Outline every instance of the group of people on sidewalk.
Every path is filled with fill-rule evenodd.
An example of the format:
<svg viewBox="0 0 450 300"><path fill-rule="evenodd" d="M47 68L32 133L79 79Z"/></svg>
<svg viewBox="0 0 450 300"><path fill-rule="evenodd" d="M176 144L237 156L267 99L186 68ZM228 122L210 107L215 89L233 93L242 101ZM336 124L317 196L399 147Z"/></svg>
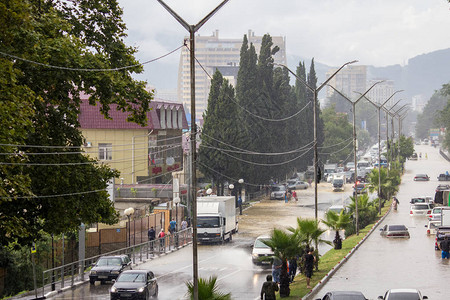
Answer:
<svg viewBox="0 0 450 300"><path fill-rule="evenodd" d="M153 242L156 238L156 232L153 226L152 225L148 231L148 240L151 244L151 247L153 247ZM160 242L160 247L163 248L165 244L165 240L166 234L163 227L161 229L158 235L158 238ZM176 226L176 222L174 218L172 218L172 219L169 223L169 235L173 234L175 233L177 228ZM188 223L186 219L184 219L181 223L181 230L183 231L187 229L188 225Z"/></svg>
<svg viewBox="0 0 450 300"><path fill-rule="evenodd" d="M307 288L311 288L310 281L313 274L313 271L316 260L314 253L314 248L307 248L303 256L295 258L286 262L287 264L287 276L282 276L282 261L278 257L274 257L272 265L272 275L267 275L266 280L263 284L260 295L261 299L270 300L276 300L276 291L280 291L280 296L283 297L289 296L290 291L289 287L289 283L293 282L297 271L298 261L299 259L300 271L305 275L306 279Z"/></svg>
<svg viewBox="0 0 450 300"><path fill-rule="evenodd" d="M295 190L292 191L292 193L287 189L285 193L285 203L288 203L291 199L291 198L295 200L296 201L298 201L297 194Z"/></svg>

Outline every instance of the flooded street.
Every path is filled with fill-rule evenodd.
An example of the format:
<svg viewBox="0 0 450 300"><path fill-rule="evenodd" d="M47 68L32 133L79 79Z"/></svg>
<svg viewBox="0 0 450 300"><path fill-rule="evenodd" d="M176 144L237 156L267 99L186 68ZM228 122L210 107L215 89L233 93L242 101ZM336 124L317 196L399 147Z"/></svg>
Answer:
<svg viewBox="0 0 450 300"><path fill-rule="evenodd" d="M384 294L386 290L393 288L416 288L431 299L448 299L450 292L450 266L449 260L442 261L440 251L434 251L434 236L427 236L425 226L427 222L426 216L418 216L410 217L409 212L409 202L412 197L419 196L434 196L436 186L440 183L436 179L438 174L450 169L450 164L439 155L438 150L429 146L416 146L417 152L428 153L428 160L422 158L417 161L407 161L406 165L407 171L403 177L398 196L400 204L397 212L391 212L374 232L353 255L335 274L318 293L313 299L321 297L328 291L339 290L354 290L361 291L369 299L375 299L379 296ZM386 224L404 224L409 228L411 239L390 239L382 238L379 234L379 229ZM412 180L416 173L427 173L430 177L430 182L416 182Z"/></svg>
<svg viewBox="0 0 450 300"><path fill-rule="evenodd" d="M298 191L299 201L286 203L275 200L265 200L255 203L239 216L239 232L233 236L233 242L222 245L199 245L198 249L199 271L199 277L206 278L217 275L220 289L225 292L232 292L232 299L259 299L259 292L267 274L271 273L271 266L256 266L252 263L251 256L252 246L256 237L263 234L269 234L273 228L279 228L296 227L296 217L309 218L314 218L314 188ZM157 277L159 288L159 294L158 299L164 300L185 299L187 289L185 282L192 280L192 245L185 248L137 266L136 269L151 269ZM84 284L72 290L56 295L51 299L109 299L109 290L111 283L98 286ZM323 216L324 211L333 204L343 204L351 192L351 187L347 184L345 192L333 192L330 183L321 183L319 187L318 208L319 219ZM331 246L323 245L319 247L321 253L326 252ZM334 233L327 231L324 238L332 240Z"/></svg>

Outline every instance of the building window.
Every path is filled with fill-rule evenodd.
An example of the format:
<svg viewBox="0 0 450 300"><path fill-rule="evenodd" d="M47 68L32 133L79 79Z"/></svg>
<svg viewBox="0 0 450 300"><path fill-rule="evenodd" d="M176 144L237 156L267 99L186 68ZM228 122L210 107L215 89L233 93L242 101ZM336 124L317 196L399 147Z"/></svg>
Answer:
<svg viewBox="0 0 450 300"><path fill-rule="evenodd" d="M110 143L99 143L99 160L112 160L112 144Z"/></svg>

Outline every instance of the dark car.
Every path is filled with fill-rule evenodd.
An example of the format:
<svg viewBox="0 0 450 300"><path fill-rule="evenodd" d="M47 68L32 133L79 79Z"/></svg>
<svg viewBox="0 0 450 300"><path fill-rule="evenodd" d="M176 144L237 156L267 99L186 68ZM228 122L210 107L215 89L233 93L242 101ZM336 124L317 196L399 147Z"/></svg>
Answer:
<svg viewBox="0 0 450 300"><path fill-rule="evenodd" d="M330 292L327 292L323 298L316 299L319 300L367 300L367 299L361 292L357 291L334 291Z"/></svg>
<svg viewBox="0 0 450 300"><path fill-rule="evenodd" d="M450 181L450 174L446 173L445 174L443 173L441 174L439 174L438 178L437 176L438 181Z"/></svg>
<svg viewBox="0 0 450 300"><path fill-rule="evenodd" d="M92 285L97 281L105 282L106 281L111 281L116 278L125 270L131 269L131 262L130 258L126 255L119 255L115 256L101 256L98 260L93 266L90 272L89 278Z"/></svg>
<svg viewBox="0 0 450 300"><path fill-rule="evenodd" d="M146 270L128 270L121 273L110 290L110 300L123 299L142 299L146 300L150 297L156 298L158 295L158 284L153 272Z"/></svg>
<svg viewBox="0 0 450 300"><path fill-rule="evenodd" d="M414 181L429 181L429 176L426 174L416 174L415 178L414 176Z"/></svg>
<svg viewBox="0 0 450 300"><path fill-rule="evenodd" d="M436 230L435 246L435 250L439 250L439 244L444 240L445 236L448 236L450 239L450 226L438 226L438 227Z"/></svg>
<svg viewBox="0 0 450 300"><path fill-rule="evenodd" d="M410 235L408 229L405 225L386 225L381 229L380 230L380 235L389 238L410 238Z"/></svg>
<svg viewBox="0 0 450 300"><path fill-rule="evenodd" d="M358 182L354 187L354 190L356 190L356 193L359 194L363 193L367 193L367 191L365 183Z"/></svg>
<svg viewBox="0 0 450 300"><path fill-rule="evenodd" d="M412 160L418 160L418 156L416 152L414 152L409 159Z"/></svg>
<svg viewBox="0 0 450 300"><path fill-rule="evenodd" d="M282 185L276 185L272 187L272 190L270 195L270 199L276 199L281 200L279 199L284 199L285 195L285 194L287 191L287 190L286 186Z"/></svg>

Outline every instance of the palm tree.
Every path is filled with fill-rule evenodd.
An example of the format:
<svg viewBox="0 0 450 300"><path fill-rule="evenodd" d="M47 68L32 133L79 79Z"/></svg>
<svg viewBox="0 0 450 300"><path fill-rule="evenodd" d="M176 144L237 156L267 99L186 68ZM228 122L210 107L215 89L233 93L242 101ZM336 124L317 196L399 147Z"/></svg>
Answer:
<svg viewBox="0 0 450 300"><path fill-rule="evenodd" d="M280 296L289 296L289 276L287 270L287 261L293 258L297 255L303 251L302 238L297 234L291 234L279 229L273 229L270 239L264 241L265 244L271 248L275 256L280 259L282 263L280 281Z"/></svg>
<svg viewBox="0 0 450 300"><path fill-rule="evenodd" d="M373 220L374 220L378 213L378 210L375 201L371 201L367 193L362 195L358 196L358 222L362 228L366 226ZM354 215L355 209L356 208L355 201L355 197L350 197L352 203L348 205L350 215ZM390 181L387 183L390 184Z"/></svg>
<svg viewBox="0 0 450 300"><path fill-rule="evenodd" d="M339 250L337 249L342 249L342 239L340 236L339 231L345 228L345 226L351 222L351 215L347 214L346 214L343 209L339 215L335 212L330 210L325 214L326 220L322 220L325 225L326 225L336 232L335 238L333 241L334 245L334 249Z"/></svg>
<svg viewBox="0 0 450 300"><path fill-rule="evenodd" d="M331 242L320 238L321 236L326 230L320 228L319 225L320 221L315 220L311 219L305 219L297 218L297 227L295 228L291 227L287 229L293 233L298 235L305 243L307 248L311 248L313 242L316 244L324 243L331 244Z"/></svg>
<svg viewBox="0 0 450 300"><path fill-rule="evenodd" d="M199 278L198 281L198 300L231 300L231 293L226 293L228 294L223 293L218 290L217 281L217 276L212 276L207 279ZM188 294L190 299L194 299L194 291L193 282L187 282L186 284L188 288Z"/></svg>

